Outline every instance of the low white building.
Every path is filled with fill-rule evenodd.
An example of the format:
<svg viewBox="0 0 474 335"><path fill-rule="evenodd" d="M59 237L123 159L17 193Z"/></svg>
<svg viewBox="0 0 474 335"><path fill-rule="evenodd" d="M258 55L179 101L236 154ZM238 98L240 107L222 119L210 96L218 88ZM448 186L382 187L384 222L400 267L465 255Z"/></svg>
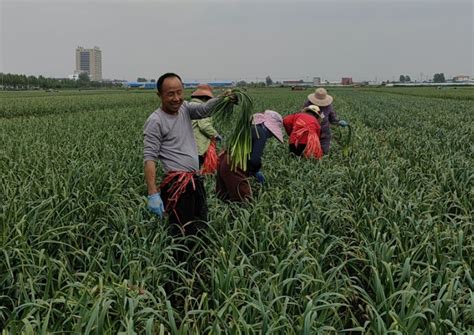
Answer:
<svg viewBox="0 0 474 335"><path fill-rule="evenodd" d="M73 80L78 80L79 78L79 74L77 73L73 73L75 74L68 75L68 79Z"/></svg>
<svg viewBox="0 0 474 335"><path fill-rule="evenodd" d="M459 76L454 76L453 78L453 82L466 82L470 81L470 77L465 75L457 75Z"/></svg>

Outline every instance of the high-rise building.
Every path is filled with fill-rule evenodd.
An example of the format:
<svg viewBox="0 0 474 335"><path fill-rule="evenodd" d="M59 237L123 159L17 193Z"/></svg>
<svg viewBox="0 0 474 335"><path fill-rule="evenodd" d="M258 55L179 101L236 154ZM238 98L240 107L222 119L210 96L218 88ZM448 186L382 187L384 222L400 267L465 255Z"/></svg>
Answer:
<svg viewBox="0 0 474 335"><path fill-rule="evenodd" d="M102 80L102 62L101 51L99 47L96 46L92 49L86 49L82 47L76 47L76 73L87 73L92 81L98 81Z"/></svg>

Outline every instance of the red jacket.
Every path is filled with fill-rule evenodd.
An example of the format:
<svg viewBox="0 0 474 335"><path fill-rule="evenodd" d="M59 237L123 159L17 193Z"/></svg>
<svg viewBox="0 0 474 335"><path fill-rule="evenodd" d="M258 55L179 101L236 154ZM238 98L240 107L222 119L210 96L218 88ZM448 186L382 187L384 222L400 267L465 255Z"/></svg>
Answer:
<svg viewBox="0 0 474 335"><path fill-rule="evenodd" d="M289 137L289 143L292 144L298 143L299 144L307 144L308 133L303 131L303 128L307 128L316 133L319 140L320 134L321 129L319 121L315 117L310 114L303 112L299 113L292 114L283 118L283 123L285 130Z"/></svg>

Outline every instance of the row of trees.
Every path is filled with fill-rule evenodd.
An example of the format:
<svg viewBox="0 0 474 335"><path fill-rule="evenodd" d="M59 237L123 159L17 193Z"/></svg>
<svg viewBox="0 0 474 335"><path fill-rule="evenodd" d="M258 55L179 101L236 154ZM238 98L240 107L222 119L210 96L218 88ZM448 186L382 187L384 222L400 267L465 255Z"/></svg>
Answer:
<svg viewBox="0 0 474 335"><path fill-rule="evenodd" d="M148 82L148 81L147 79L142 77L138 77L137 80L137 82ZM155 79L150 79L150 82L156 82Z"/></svg>
<svg viewBox="0 0 474 335"><path fill-rule="evenodd" d="M236 84L237 87L246 87L261 88L266 87L266 83L264 82L247 82L244 80L240 80L242 81L238 81Z"/></svg>
<svg viewBox="0 0 474 335"><path fill-rule="evenodd" d="M237 82L236 85L238 87L266 87L274 85L278 85L282 83L278 82L273 82L273 81L270 76L268 76L265 78L265 82L247 82L243 80Z"/></svg>
<svg viewBox="0 0 474 335"><path fill-rule="evenodd" d="M67 79L65 78L60 79L52 78L46 78L41 75L37 77L32 75L28 76L21 74L0 73L0 81L1 89L13 89L17 90L36 89L62 89L85 88L109 88L121 86L121 83L91 81L86 73L81 73L78 80Z"/></svg>
<svg viewBox="0 0 474 335"><path fill-rule="evenodd" d="M432 81L435 83L442 83L446 82L446 80L444 74L445 73L435 73ZM407 82L411 82L411 80L410 76L406 75L400 75L399 80L399 82L403 83Z"/></svg>
<svg viewBox="0 0 474 335"><path fill-rule="evenodd" d="M399 80L399 82L403 83L407 82L411 82L411 80L410 76L406 75L400 75Z"/></svg>

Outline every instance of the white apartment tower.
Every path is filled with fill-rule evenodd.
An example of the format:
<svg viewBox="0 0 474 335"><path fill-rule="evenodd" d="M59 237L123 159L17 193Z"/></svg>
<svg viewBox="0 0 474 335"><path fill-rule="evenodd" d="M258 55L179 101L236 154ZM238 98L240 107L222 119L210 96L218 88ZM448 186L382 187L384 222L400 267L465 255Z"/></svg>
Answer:
<svg viewBox="0 0 474 335"><path fill-rule="evenodd" d="M87 73L92 81L98 81L102 80L102 62L101 51L99 47L96 46L92 49L86 49L82 47L76 47L76 73Z"/></svg>

